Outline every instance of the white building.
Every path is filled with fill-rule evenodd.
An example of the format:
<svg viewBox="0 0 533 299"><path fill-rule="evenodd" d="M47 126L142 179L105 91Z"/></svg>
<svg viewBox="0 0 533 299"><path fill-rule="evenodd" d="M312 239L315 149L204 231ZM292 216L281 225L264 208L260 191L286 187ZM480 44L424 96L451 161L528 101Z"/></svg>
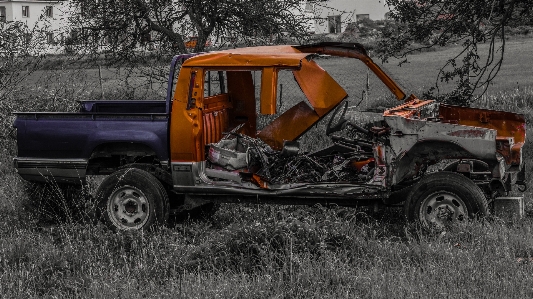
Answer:
<svg viewBox="0 0 533 299"><path fill-rule="evenodd" d="M308 1L308 10L313 9L315 16L315 27L314 33L319 34L338 34L344 32L348 24L356 22L363 19L382 20L386 18L386 14L391 10L387 5L385 0L324 0L316 1Z"/></svg>
<svg viewBox="0 0 533 299"><path fill-rule="evenodd" d="M28 31L35 39L36 35L43 40L43 44L45 44L48 52L57 52L56 43L60 37L61 31L67 23L68 7L68 1L62 0L0 0L0 22L14 22L18 21L24 23L27 27Z"/></svg>

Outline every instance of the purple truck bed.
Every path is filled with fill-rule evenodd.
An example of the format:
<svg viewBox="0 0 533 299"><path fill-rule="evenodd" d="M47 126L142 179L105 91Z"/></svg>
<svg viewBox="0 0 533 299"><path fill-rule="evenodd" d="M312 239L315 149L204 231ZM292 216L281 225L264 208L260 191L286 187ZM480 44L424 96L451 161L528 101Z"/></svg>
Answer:
<svg viewBox="0 0 533 299"><path fill-rule="evenodd" d="M96 148L108 144L137 143L151 148L160 161L168 161L168 115L165 101L85 101L80 103L80 113L44 113L36 112L14 113L18 116L13 124L17 129L18 154L14 164L22 177L31 180L41 181L51 176L60 181L70 181L74 178L84 179L88 161Z"/></svg>

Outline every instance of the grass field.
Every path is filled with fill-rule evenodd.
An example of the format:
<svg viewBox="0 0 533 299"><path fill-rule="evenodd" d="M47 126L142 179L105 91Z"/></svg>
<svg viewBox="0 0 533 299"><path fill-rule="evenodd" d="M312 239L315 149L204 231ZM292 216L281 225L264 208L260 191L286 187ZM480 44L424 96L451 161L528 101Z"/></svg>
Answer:
<svg viewBox="0 0 533 299"><path fill-rule="evenodd" d="M9 136L12 110L66 110L75 108L75 100L99 98L103 87L105 97L134 98L158 98L165 94L156 84L147 85L148 81L139 75L126 80L120 77L115 70L103 70L104 82L100 86L97 69L86 70L44 71L35 73L7 99L0 101L2 124L0 145L0 210L0 298L147 298L478 298L533 298L533 207L530 190L526 193L528 216L514 224L498 220L473 222L438 234L427 233L404 221L401 208L392 208L376 213L363 208L251 205L223 205L211 219L176 222L151 232L113 233L101 225L93 223L90 216L81 212L63 215L62 221L44 225L38 213L46 210L41 199L50 195L44 191L29 193L29 186L18 177L10 164L16 151L14 142ZM530 128L533 120L533 105L532 62L528 50L533 44L533 40L519 40L509 43L507 62L489 94L475 104L479 106L525 113ZM408 89L418 93L418 86L432 84L434 70L453 48L412 56L411 64L396 68L391 64L384 67ZM366 80L366 71L357 74L341 60L325 59L320 62L335 78L350 81ZM528 145L524 154L529 170L533 167L533 149ZM322 124L309 133L314 144L324 131ZM378 87L371 78L371 97L381 95ZM128 87L136 89L135 93L126 92ZM528 182L532 186L532 178L528 172ZM357 83L355 88L360 88L365 84ZM360 96L353 96L355 103ZM359 89L351 93L359 95Z"/></svg>

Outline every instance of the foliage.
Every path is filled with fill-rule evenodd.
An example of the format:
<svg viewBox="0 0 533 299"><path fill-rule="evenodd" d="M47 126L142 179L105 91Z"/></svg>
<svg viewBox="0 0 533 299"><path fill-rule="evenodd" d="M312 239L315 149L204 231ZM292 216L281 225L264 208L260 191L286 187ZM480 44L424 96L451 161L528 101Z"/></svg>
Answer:
<svg viewBox="0 0 533 299"><path fill-rule="evenodd" d="M473 99L474 92L479 89L485 91L500 69L504 56L508 26L514 27L530 25L533 18L533 10L529 0L482 0L466 1L444 0L421 0L415 1L387 0L387 4L394 8L390 14L391 18L398 22L401 26L384 32L385 38L380 45L383 50L381 57L385 60L392 56L404 58L408 55L421 49L456 44L461 45L459 52L453 57L449 59L439 72L439 77L434 87L430 89L427 95L436 97L450 103L468 105ZM456 81L456 88L453 92L446 94L439 94L439 82L445 82ZM489 48L484 52L479 52L479 46L482 42L490 44Z"/></svg>
<svg viewBox="0 0 533 299"><path fill-rule="evenodd" d="M77 28L67 41L70 50L95 53L104 50L115 59L128 60L147 51L165 55L169 53L187 53L186 43L194 36L195 41L190 44L195 52L201 52L215 40L219 38L227 40L267 38L274 41L290 37L300 37L305 30L305 21L303 14L297 13L301 9L299 0L263 0L259 1L245 0L226 0L222 1L202 0L154 0L116 1L112 0L94 1L72 0L71 4L75 13L70 20L73 27Z"/></svg>

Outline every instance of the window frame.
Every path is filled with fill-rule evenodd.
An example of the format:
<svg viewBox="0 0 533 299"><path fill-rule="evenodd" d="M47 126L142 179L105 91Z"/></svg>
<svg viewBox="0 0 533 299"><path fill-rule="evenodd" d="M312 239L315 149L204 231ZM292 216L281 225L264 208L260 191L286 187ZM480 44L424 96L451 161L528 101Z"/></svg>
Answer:
<svg viewBox="0 0 533 299"><path fill-rule="evenodd" d="M51 45L55 44L54 35L54 33L52 32L47 32L46 34L46 38L47 44L53 44Z"/></svg>
<svg viewBox="0 0 533 299"><path fill-rule="evenodd" d="M25 5L27 6L22 6L22 17L25 18L29 18L30 16L30 6L29 6Z"/></svg>
<svg viewBox="0 0 533 299"><path fill-rule="evenodd" d="M46 6L45 9L45 16L49 18L53 18L53 6Z"/></svg>
<svg viewBox="0 0 533 299"><path fill-rule="evenodd" d="M328 23L328 33L333 34L340 34L342 31L342 19L341 15L332 15L327 17ZM331 29L334 28L334 30Z"/></svg>

